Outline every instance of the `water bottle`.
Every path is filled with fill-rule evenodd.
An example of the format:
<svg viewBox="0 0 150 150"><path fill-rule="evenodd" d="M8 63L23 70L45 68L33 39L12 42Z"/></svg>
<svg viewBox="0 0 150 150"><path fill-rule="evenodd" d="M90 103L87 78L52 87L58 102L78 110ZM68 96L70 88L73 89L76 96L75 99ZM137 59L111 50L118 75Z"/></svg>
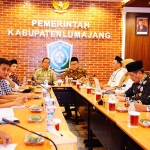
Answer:
<svg viewBox="0 0 150 150"><path fill-rule="evenodd" d="M89 80L89 78L87 78L87 81L86 86L89 87L91 86Z"/></svg>
<svg viewBox="0 0 150 150"><path fill-rule="evenodd" d="M48 80L46 78L44 81L44 85L48 85Z"/></svg>
<svg viewBox="0 0 150 150"><path fill-rule="evenodd" d="M47 95L44 99L44 108L47 112L47 108L53 106L54 106L54 100L51 98L50 97L48 93Z"/></svg>
<svg viewBox="0 0 150 150"><path fill-rule="evenodd" d="M51 128L54 128L55 126L54 119L53 121L54 115L52 113L48 113L48 116L46 120L46 130L49 132Z"/></svg>
<svg viewBox="0 0 150 150"><path fill-rule="evenodd" d="M136 110L134 106L134 101L131 100L130 102L130 106L128 108L128 125L130 125L130 112L135 112Z"/></svg>
<svg viewBox="0 0 150 150"><path fill-rule="evenodd" d="M47 90L43 88L42 90L43 98L46 98L47 94Z"/></svg>
<svg viewBox="0 0 150 150"><path fill-rule="evenodd" d="M65 77L65 83L67 87L68 85L68 76Z"/></svg>
<svg viewBox="0 0 150 150"><path fill-rule="evenodd" d="M26 76L24 76L23 81L23 86L26 86Z"/></svg>

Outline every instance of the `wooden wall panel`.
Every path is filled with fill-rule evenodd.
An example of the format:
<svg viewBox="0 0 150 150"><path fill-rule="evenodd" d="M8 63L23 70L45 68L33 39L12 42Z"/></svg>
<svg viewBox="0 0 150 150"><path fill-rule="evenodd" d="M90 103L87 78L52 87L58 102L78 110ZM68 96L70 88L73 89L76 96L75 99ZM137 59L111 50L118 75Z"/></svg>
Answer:
<svg viewBox="0 0 150 150"><path fill-rule="evenodd" d="M125 51L125 58L132 58L136 60L142 60L144 65L144 69L146 70L150 70L150 13L127 13L126 18L126 34ZM149 17L149 24L148 28L149 30L149 34L148 36L144 35L145 36L140 35L136 35L136 29L135 31L136 25L136 17Z"/></svg>

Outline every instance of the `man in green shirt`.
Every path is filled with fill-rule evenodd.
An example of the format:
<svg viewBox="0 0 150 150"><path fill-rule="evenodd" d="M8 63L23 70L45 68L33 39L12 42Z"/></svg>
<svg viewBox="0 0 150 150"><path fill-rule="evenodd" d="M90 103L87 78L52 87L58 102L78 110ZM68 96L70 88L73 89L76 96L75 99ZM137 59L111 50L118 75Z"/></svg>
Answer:
<svg viewBox="0 0 150 150"><path fill-rule="evenodd" d="M44 83L45 79L47 79L49 84L52 84L57 80L55 72L51 69L49 68L50 64L50 59L46 57L47 58L43 58L42 63L42 67L38 68L35 72L34 76L39 83Z"/></svg>

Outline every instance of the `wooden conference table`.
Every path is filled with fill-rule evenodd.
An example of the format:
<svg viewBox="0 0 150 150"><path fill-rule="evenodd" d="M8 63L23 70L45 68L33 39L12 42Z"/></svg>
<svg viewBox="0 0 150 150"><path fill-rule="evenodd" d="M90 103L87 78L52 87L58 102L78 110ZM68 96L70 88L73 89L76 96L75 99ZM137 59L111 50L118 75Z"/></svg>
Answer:
<svg viewBox="0 0 150 150"><path fill-rule="evenodd" d="M86 121L88 125L88 129L92 130L92 131L101 142L105 148L106 149L115 150L132 149L132 150L136 149L138 150L143 149L147 150L150 149L150 130L149 128L145 128L139 125L138 128L132 128L127 126L128 115L127 112L120 112L110 113L107 108L101 105L98 105L98 103L94 102L94 94L89 94L89 95L84 91L81 92L80 90L75 87L77 86L72 86L71 88L70 86L70 90L73 100L74 98L76 110L80 113L81 117ZM69 87L62 86L60 87L55 87L53 88L54 92L58 98L62 99L60 98L66 90L67 89L68 91ZM140 119L150 119L150 112L141 112ZM89 143L91 139L91 138L89 134L88 137ZM121 103L120 101L119 105L123 105L125 103ZM90 134L90 130L89 133Z"/></svg>
<svg viewBox="0 0 150 150"><path fill-rule="evenodd" d="M45 111L43 109L43 111L39 113L34 113L29 111L28 106L35 105L35 104L40 106L43 101L43 99L31 99L26 104L25 103L26 107L22 109L14 109L15 116L19 119L20 123L17 125L20 125L32 131L39 132L43 132L44 134L44 136L51 138L51 133L47 132L46 131L46 124L45 120L47 116ZM6 125L0 125L0 130L6 133L12 137L12 143L16 143L17 145L17 146L15 150L47 150L56 149L52 146L50 146L50 141L44 139L44 141L43 145L31 146L27 146L24 144L25 136L27 132L27 131L24 130L15 126L8 124L4 124ZM59 128L60 133L64 133L69 130L68 126L60 109L59 105L55 96L52 90L51 89L51 94L54 99L56 99L56 103L57 109L56 107L54 118L58 118L61 119L62 122L60 123ZM40 115L44 116L44 118L42 122L38 123L28 123L27 119L32 115ZM77 150L77 148L75 143L71 143L69 144L57 145L58 150Z"/></svg>

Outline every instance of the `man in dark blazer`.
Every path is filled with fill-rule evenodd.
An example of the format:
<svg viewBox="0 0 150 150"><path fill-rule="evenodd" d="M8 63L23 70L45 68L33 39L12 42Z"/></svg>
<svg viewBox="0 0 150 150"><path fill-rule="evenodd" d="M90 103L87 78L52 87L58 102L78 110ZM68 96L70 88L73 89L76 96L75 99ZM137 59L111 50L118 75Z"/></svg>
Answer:
<svg viewBox="0 0 150 150"><path fill-rule="evenodd" d="M137 32L147 32L147 28L143 23L143 19L140 19L139 22L139 24L137 28Z"/></svg>

